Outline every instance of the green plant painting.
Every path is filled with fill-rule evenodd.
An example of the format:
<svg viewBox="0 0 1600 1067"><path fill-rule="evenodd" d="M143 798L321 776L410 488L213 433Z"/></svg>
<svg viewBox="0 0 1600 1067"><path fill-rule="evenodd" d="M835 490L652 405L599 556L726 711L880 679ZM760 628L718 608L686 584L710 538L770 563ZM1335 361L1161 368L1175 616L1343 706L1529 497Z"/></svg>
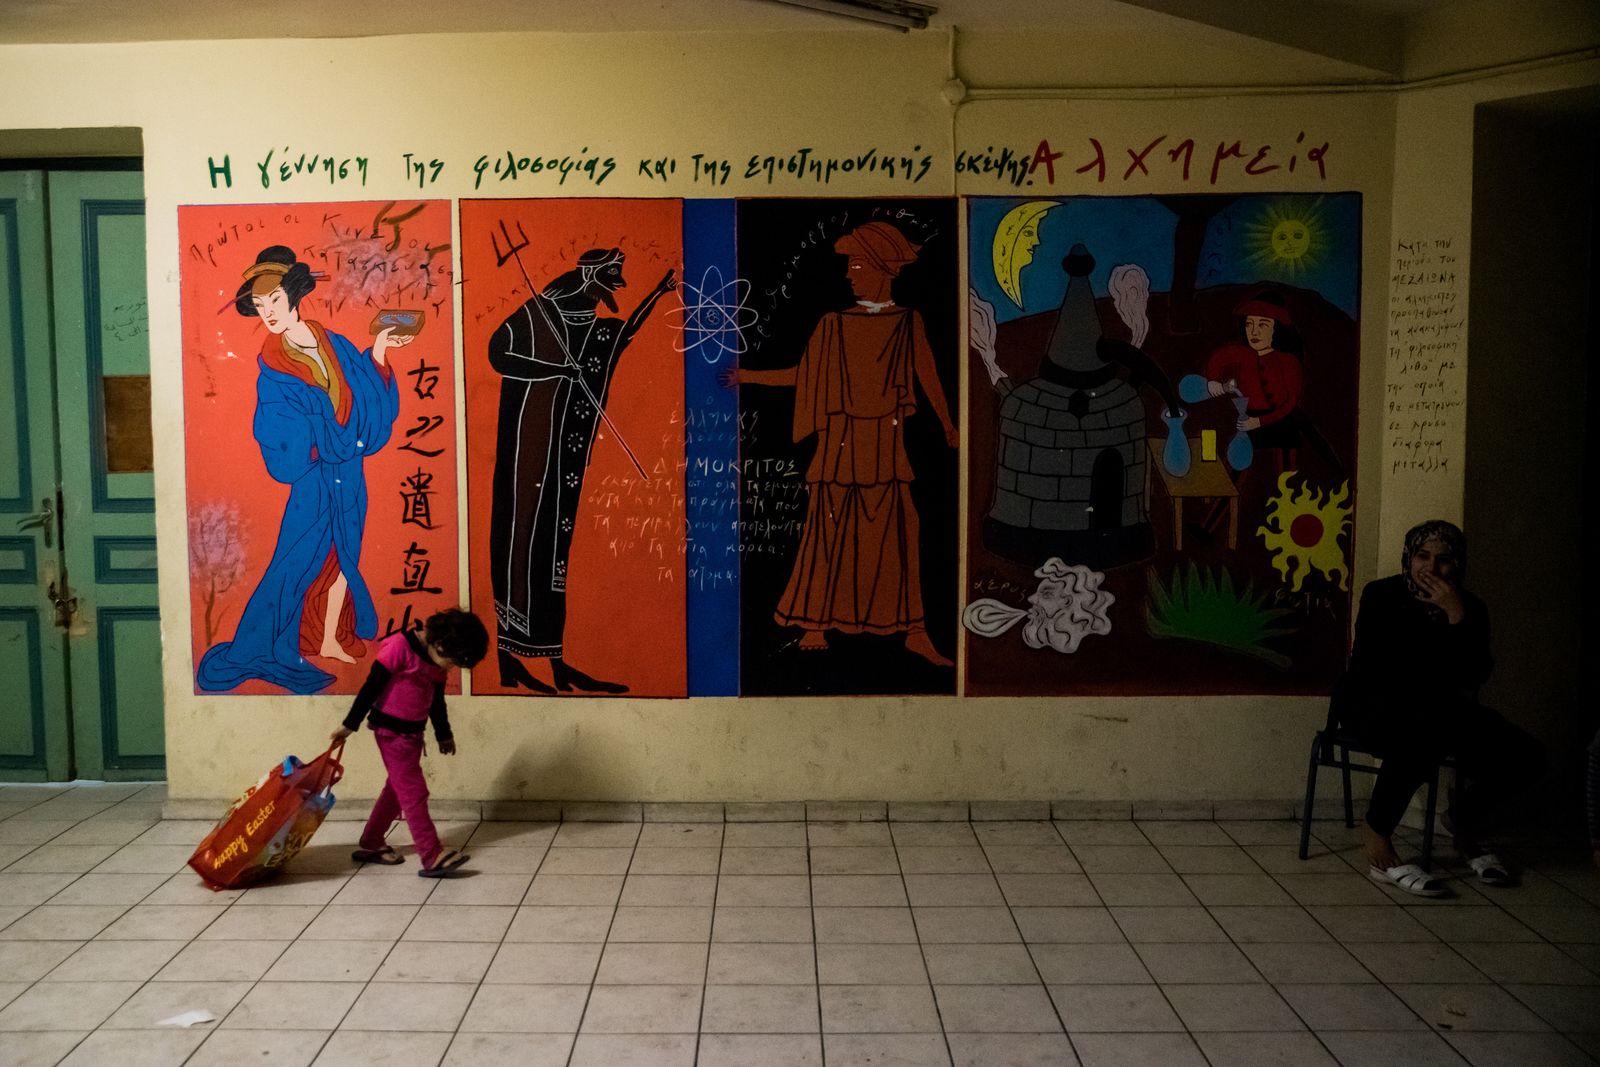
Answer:
<svg viewBox="0 0 1600 1067"><path fill-rule="evenodd" d="M1227 569L1193 566L1175 568L1169 585L1164 585L1154 568L1148 572L1149 599L1146 605L1146 627L1155 638L1172 638L1201 642L1256 657L1284 670L1292 663L1290 657L1268 646L1266 642L1295 632L1299 627L1284 624L1290 609L1269 606L1266 594L1257 594L1249 581L1241 591Z"/></svg>

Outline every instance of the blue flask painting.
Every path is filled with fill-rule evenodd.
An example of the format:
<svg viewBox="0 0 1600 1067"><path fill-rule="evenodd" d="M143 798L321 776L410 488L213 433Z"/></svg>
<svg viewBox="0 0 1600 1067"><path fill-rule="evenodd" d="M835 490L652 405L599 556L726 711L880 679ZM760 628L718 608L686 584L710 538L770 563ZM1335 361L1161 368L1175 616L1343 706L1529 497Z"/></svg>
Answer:
<svg viewBox="0 0 1600 1067"><path fill-rule="evenodd" d="M1253 461L1253 444L1246 430L1239 429L1228 445L1225 455L1229 467L1236 471L1242 471L1250 466ZM1233 401L1240 419L1245 418L1248 401L1245 397L1236 395Z"/></svg>
<svg viewBox="0 0 1600 1067"><path fill-rule="evenodd" d="M1178 413L1164 412L1162 416L1168 427L1167 438L1163 452L1163 465L1169 474L1176 478L1181 478L1188 473L1191 465L1191 453L1188 440L1183 431L1185 412L1179 411Z"/></svg>

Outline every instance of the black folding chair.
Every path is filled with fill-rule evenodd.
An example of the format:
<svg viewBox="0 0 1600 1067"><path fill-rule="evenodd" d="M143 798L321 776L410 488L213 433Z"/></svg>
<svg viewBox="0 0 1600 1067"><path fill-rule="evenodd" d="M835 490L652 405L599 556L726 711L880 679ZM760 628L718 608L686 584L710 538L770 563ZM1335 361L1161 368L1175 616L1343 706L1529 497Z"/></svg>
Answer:
<svg viewBox="0 0 1600 1067"><path fill-rule="evenodd" d="M1355 733L1339 725L1339 698L1330 699L1328 715L1324 727L1314 735L1310 753L1302 814L1299 859L1308 859L1312 820L1319 767L1338 767L1341 773L1346 828L1355 828L1351 780L1351 772L1377 773L1381 767L1375 764L1351 762L1351 753L1373 758L1372 748ZM1425 786L1425 817L1419 866L1425 871L1430 870L1436 812L1439 767L1455 767L1454 759L1447 757L1435 766Z"/></svg>

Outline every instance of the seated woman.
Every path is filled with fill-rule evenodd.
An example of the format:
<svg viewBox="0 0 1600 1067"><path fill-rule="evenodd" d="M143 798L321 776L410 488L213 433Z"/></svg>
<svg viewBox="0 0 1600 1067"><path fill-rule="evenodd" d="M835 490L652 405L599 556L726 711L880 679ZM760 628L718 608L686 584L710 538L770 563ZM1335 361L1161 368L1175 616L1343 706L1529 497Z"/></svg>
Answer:
<svg viewBox="0 0 1600 1067"><path fill-rule="evenodd" d="M1485 604L1462 587L1466 569L1466 542L1460 528L1437 519L1414 527L1406 534L1400 574L1368 583L1362 594L1349 670L1334 696L1342 724L1362 738L1382 761L1361 834L1371 877L1424 897L1444 894L1443 882L1398 857L1391 837L1415 791L1428 780L1441 757L1452 754L1458 762L1458 784L1444 819L1459 851L1483 883L1498 886L1511 882L1503 862L1480 846L1478 837L1489 814L1510 796L1538 780L1545 762L1539 742L1476 700L1476 690L1490 675L1489 620Z"/></svg>

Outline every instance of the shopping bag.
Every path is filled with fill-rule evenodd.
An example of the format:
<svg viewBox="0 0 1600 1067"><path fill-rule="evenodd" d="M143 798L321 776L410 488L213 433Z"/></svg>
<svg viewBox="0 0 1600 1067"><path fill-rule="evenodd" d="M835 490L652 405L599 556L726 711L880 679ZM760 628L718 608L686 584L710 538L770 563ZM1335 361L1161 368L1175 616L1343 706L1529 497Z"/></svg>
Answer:
<svg viewBox="0 0 1600 1067"><path fill-rule="evenodd" d="M200 844L188 864L214 890L241 888L272 876L308 842L336 802L331 788L342 778L341 758L344 744L342 739L307 764L291 754L242 794Z"/></svg>

